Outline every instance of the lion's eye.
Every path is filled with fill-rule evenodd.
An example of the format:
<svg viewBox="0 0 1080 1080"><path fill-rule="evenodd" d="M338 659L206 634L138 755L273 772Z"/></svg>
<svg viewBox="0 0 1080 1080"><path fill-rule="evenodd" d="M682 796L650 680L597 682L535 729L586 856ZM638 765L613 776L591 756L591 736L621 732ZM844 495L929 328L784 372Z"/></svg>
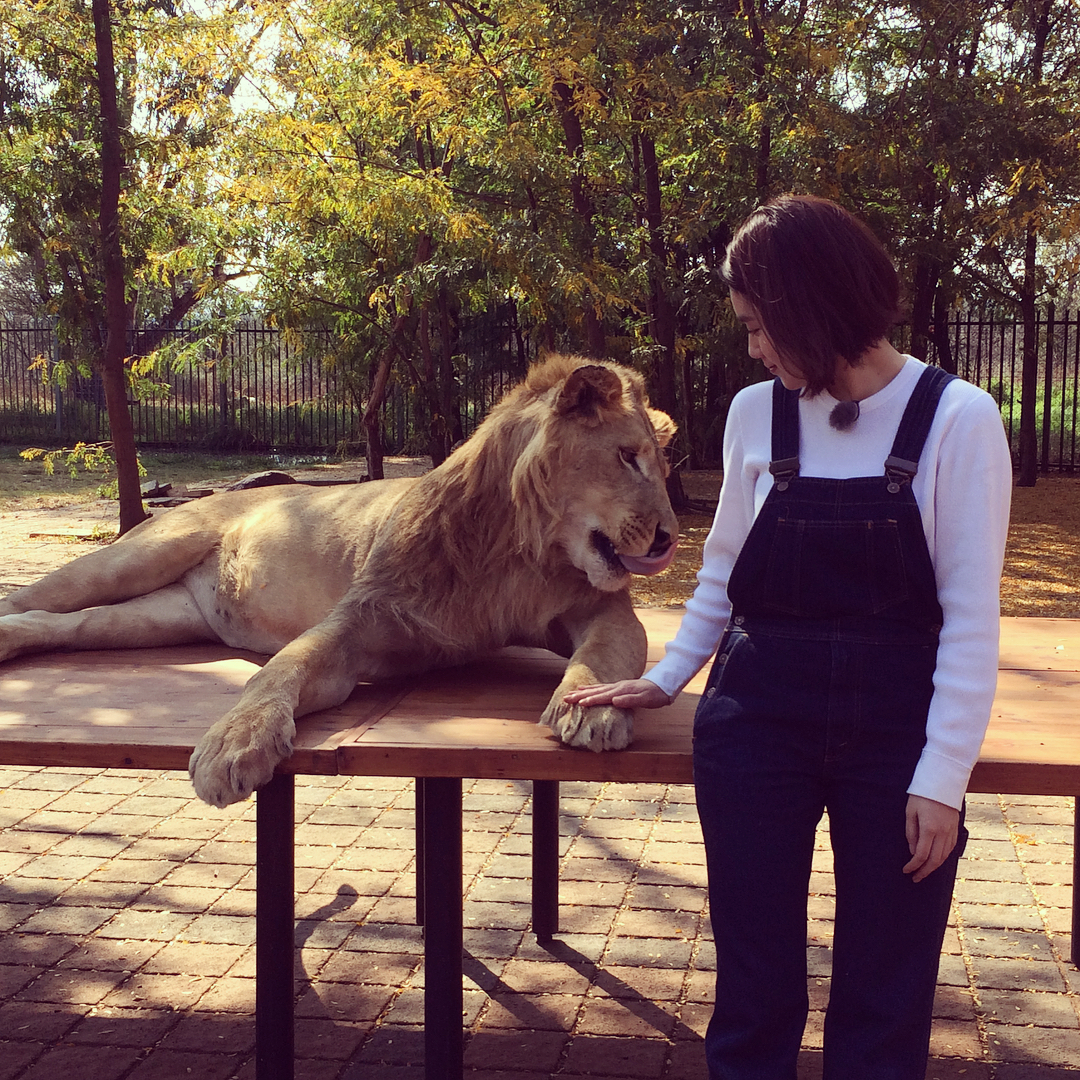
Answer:
<svg viewBox="0 0 1080 1080"><path fill-rule="evenodd" d="M620 449L619 454L621 461L637 471L641 471L637 459L637 452L633 449L624 447Z"/></svg>

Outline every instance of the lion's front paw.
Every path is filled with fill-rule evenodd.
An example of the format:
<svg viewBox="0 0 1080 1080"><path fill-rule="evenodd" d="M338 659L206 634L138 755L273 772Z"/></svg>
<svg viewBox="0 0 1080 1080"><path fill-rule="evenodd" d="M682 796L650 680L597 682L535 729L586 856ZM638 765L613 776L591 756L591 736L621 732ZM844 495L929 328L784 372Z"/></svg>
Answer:
<svg viewBox="0 0 1080 1080"><path fill-rule="evenodd" d="M238 706L209 729L195 749L189 761L189 771L196 793L203 801L220 808L244 799L257 788L269 782L277 765L291 755L295 727L291 710L283 706Z"/></svg>
<svg viewBox="0 0 1080 1080"><path fill-rule="evenodd" d="M564 744L597 752L608 750L621 750L629 746L633 737L633 711L608 705L584 707L563 702L560 691L552 699L539 722L548 726Z"/></svg>

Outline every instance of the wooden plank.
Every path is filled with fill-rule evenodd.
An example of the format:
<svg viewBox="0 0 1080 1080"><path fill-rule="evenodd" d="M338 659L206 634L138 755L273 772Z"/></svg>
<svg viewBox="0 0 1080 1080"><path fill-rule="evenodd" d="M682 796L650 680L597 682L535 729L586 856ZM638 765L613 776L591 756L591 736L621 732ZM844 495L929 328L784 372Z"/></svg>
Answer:
<svg viewBox="0 0 1080 1080"><path fill-rule="evenodd" d="M265 656L215 645L45 654L14 660L0 667L0 760L6 764L177 769L186 770L191 751L207 729L236 703L246 682L265 661ZM328 711L299 726L295 752L285 771L326 774L335 771L335 742L363 722L367 713L381 714L402 690L389 684L368 695L365 704L344 713Z"/></svg>
<svg viewBox="0 0 1080 1080"><path fill-rule="evenodd" d="M1059 670L1080 670L1080 620L1022 617L1010 617L1001 619L999 670L1040 668Z"/></svg>
<svg viewBox="0 0 1080 1080"><path fill-rule="evenodd" d="M707 666L672 707L639 714L634 745L626 751L597 754L565 748L536 723L561 675L565 661L541 650L511 649L487 660L417 678L357 687L345 704L299 720L296 751L284 769L295 772L677 782L690 781L690 739L694 707L707 675ZM178 648L54 654L19 659L0 667L0 761L14 764L186 769L188 755L207 727L229 709L264 657L210 645ZM971 789L1021 793L1080 794L1080 620L1011 619L1002 622L1002 669L990 729ZM650 665L660 658L682 615L681 609L644 609L639 612L650 636Z"/></svg>

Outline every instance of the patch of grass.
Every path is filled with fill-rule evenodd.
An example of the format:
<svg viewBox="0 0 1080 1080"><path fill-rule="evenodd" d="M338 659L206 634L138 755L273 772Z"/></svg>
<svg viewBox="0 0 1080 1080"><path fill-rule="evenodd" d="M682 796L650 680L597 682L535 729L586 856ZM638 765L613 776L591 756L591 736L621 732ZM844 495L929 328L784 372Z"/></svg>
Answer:
<svg viewBox="0 0 1080 1080"><path fill-rule="evenodd" d="M1 445L0 450L0 511L5 512L21 509L55 509L96 501L102 478L100 472L81 472L73 478L62 467L49 476L40 462L28 462L19 457L21 446ZM148 479L190 486L221 486L251 473L281 466L269 455L228 455L146 451L139 455Z"/></svg>

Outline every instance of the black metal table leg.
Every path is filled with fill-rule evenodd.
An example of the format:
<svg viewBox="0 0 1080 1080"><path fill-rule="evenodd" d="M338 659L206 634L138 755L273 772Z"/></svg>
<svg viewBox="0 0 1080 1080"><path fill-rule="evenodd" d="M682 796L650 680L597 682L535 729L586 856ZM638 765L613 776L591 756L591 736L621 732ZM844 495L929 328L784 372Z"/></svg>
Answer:
<svg viewBox="0 0 1080 1080"><path fill-rule="evenodd" d="M1080 794L1074 798L1073 871L1071 937L1071 960L1074 966L1080 967Z"/></svg>
<svg viewBox="0 0 1080 1080"><path fill-rule="evenodd" d="M292 774L278 774L256 794L257 849L256 854L256 988L255 1027L256 1031L255 1070L256 1080L294 1080L294 778Z"/></svg>
<svg viewBox="0 0 1080 1080"><path fill-rule="evenodd" d="M421 927L424 923L424 854L425 850L424 835L424 797L426 778L418 777L414 779L414 823L416 914L416 923Z"/></svg>
<svg viewBox="0 0 1080 1080"><path fill-rule="evenodd" d="M424 781L423 814L424 861L425 1029L425 1080L461 1080L463 1073L463 1026L462 795L462 778L429 778Z"/></svg>
<svg viewBox="0 0 1080 1080"><path fill-rule="evenodd" d="M532 909L533 929L539 942L549 942L558 930L559 909L558 904L559 877L558 872L559 850L559 781L534 779L532 799Z"/></svg>

